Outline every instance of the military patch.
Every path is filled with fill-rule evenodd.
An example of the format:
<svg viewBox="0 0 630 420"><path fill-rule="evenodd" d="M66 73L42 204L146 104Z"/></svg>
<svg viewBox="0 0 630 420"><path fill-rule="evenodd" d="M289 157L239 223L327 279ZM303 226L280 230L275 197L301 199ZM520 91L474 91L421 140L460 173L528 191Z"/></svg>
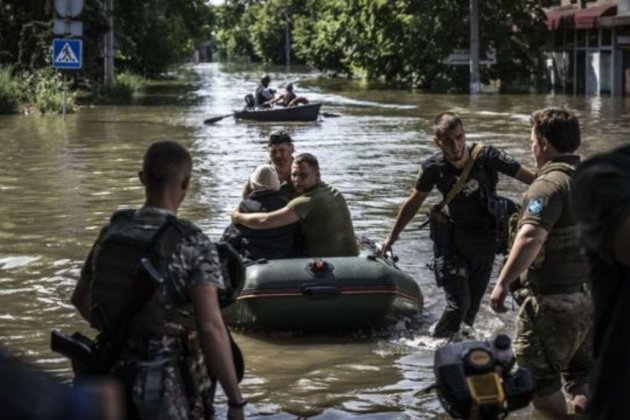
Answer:
<svg viewBox="0 0 630 420"><path fill-rule="evenodd" d="M538 198L534 198L529 201L527 205L527 213L531 214L532 215L537 215L541 213L544 207L544 199L539 197Z"/></svg>
<svg viewBox="0 0 630 420"><path fill-rule="evenodd" d="M479 190L479 181L476 179L472 178L466 183L462 189L462 193L467 197L471 195L478 190Z"/></svg>

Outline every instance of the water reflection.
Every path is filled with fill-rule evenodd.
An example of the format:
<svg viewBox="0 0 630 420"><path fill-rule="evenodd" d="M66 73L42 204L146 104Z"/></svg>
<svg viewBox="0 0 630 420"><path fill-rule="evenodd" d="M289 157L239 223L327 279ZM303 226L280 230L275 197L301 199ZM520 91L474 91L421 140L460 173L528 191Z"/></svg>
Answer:
<svg viewBox="0 0 630 420"><path fill-rule="evenodd" d="M192 150L195 168L192 188L180 214L198 223L212 238L218 238L228 223L230 210L239 202L241 187L253 168L267 159L265 140L273 129L287 129L295 140L296 152L311 152L319 158L324 180L338 187L347 198L357 232L380 241L390 230L398 209L412 187L421 160L433 150L429 132L433 115L446 109L462 114L470 140L494 145L508 151L525 164L534 165L529 150L529 116L532 110L549 105L568 105L578 110L581 120L585 155L628 141L630 104L628 98L587 98L566 96L428 95L410 91L371 90L352 81L322 79L310 72L296 73L287 78L281 73L271 73L275 85L292 79L301 95L324 102L323 111L341 114L339 118L322 118L320 122L300 124L265 124L241 122L228 118L207 127L202 124L203 119L241 108L243 95L254 87L261 74L233 66L205 65L187 69L192 82L187 88L173 83L153 91L134 106L106 106L85 108L63 120L52 116L0 116L0 191L4 194L0 204L0 333L3 343L37 360L46 369L68 375L68 363L48 350L47 338L51 328L89 331L68 303L83 259L98 231L115 208L141 205L142 191L136 176L144 149L154 140L177 139ZM264 338L237 334L248 364L244 389L252 402L247 413L253 416L336 418L433 418L442 412L434 394L415 394L433 380L432 352L440 342L427 336L426 325L438 317L444 305L442 292L434 286L432 274L426 267L432 251L427 232L414 229L423 220L420 214L404 233L395 248L401 264L422 286L427 310L422 323L416 321L370 337L282 337ZM497 318L484 303L479 318L479 335L512 330L514 312ZM502 179L498 185L503 194L518 199L524 187L510 179ZM427 203L434 203L440 198L434 194Z"/></svg>

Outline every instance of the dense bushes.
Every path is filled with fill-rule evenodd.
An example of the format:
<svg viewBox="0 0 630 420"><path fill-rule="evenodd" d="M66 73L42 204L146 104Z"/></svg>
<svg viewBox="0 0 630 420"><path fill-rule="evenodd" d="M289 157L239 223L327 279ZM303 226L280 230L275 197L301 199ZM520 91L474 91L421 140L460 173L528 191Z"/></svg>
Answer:
<svg viewBox="0 0 630 420"><path fill-rule="evenodd" d="M112 89L112 94L120 98L129 99L140 91L144 90L147 82L145 78L139 75L129 72L124 72L116 74L114 86Z"/></svg>
<svg viewBox="0 0 630 420"><path fill-rule="evenodd" d="M6 114L18 112L18 107L20 103L20 87L18 82L14 79L12 74L13 70L11 66L0 66L0 114Z"/></svg>
<svg viewBox="0 0 630 420"><path fill-rule="evenodd" d="M23 74L22 82L28 106L41 113L61 113L64 105L64 81L61 75L51 68L44 68L33 72L27 72ZM65 94L65 102L66 112L73 112L75 107L76 92L67 90Z"/></svg>
<svg viewBox="0 0 630 420"><path fill-rule="evenodd" d="M93 90L94 100L99 103L128 103L137 94L145 89L147 81L144 77L130 72L127 71L116 74L113 86L111 88L107 89L101 85L97 85Z"/></svg>
<svg viewBox="0 0 630 420"><path fill-rule="evenodd" d="M16 113L21 111L47 113L62 113L64 101L64 82L61 75L50 68L46 68L34 71L25 71L18 76L14 75L12 67L0 67L0 114ZM76 93L68 90L65 95L66 112L74 111Z"/></svg>

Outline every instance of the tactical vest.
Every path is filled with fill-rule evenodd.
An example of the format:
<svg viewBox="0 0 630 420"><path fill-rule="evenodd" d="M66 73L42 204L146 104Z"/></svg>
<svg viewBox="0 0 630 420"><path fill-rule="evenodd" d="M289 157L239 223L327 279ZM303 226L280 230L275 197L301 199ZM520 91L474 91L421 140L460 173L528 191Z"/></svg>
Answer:
<svg viewBox="0 0 630 420"><path fill-rule="evenodd" d="M176 246L183 237L191 235L199 231L194 225L170 215L166 217L166 221L160 226L142 224L134 219L135 210L122 210L113 214L109 226L100 241L94 263L94 276L91 288L90 318L93 326L106 335L120 333L123 325L128 335L139 336L164 335L176 335L194 327L194 320L190 315L192 311L189 304L175 302L165 291L170 283L168 265Z"/></svg>
<svg viewBox="0 0 630 420"><path fill-rule="evenodd" d="M577 223L569 205L568 189L565 196L566 206L558 223L561 227L552 228L542 248L534 261L527 270L524 277L524 285L530 289L536 294L546 294L569 293L580 290L584 281L587 271L586 262L581 252L581 248L579 243ZM569 179L573 174L576 168L564 162L551 162L537 176L540 177L555 171L563 172ZM526 209L521 209L521 213Z"/></svg>
<svg viewBox="0 0 630 420"><path fill-rule="evenodd" d="M491 214L487 209L488 205L488 197L495 194L498 181L498 172L487 166L484 160L483 148L482 148L477 159L475 160L467 180L467 183L474 179L478 182L477 189L475 193L477 200L467 199L462 199L462 193L460 192L449 205L449 212L455 224L455 228L461 228L468 229L489 231L493 229L494 225ZM446 196L457 181L458 175L451 173L446 173L445 168L447 164L446 158L442 157L435 162L438 166L440 175L436 181L436 186L441 193ZM481 213L485 216L481 219L476 217L470 220L466 215L475 213L479 209L484 209ZM462 225L462 220L466 221L465 225ZM463 189L467 188L465 185Z"/></svg>

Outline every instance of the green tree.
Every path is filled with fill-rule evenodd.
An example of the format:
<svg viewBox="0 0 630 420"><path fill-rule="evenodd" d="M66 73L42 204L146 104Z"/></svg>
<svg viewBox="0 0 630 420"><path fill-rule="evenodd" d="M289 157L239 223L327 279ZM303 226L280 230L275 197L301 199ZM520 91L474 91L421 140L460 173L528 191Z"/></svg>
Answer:
<svg viewBox="0 0 630 420"><path fill-rule="evenodd" d="M20 66L19 60L21 48L22 36L26 36L29 39L25 43L30 45L30 41L40 37L41 27L50 23L52 17L51 12L50 2L46 0L2 0L0 3L0 63L5 63L13 65L17 62ZM48 36L52 39L52 35L49 26L46 31ZM27 51L22 51L22 58L26 60ZM39 50L34 52L39 55ZM34 44L40 44L36 40Z"/></svg>
<svg viewBox="0 0 630 420"><path fill-rule="evenodd" d="M115 16L114 26L118 49L116 64L121 67L143 75L154 76L164 72L170 66L181 62L192 56L195 46L199 41L211 38L211 23L215 20L211 7L201 0L128 0L116 3L114 10Z"/></svg>
<svg viewBox="0 0 630 420"><path fill-rule="evenodd" d="M297 57L308 64L319 69L331 71L335 73L351 74L349 61L346 57L346 45L350 35L344 20L340 18L343 12L346 22L345 6L342 1L320 0L310 0L305 6L303 14L293 15L294 27L292 38L293 42L293 48Z"/></svg>
<svg viewBox="0 0 630 420"><path fill-rule="evenodd" d="M541 56L540 46L544 44L547 33L547 29L544 22L545 14L542 8L551 6L554 2L533 0L514 2L507 0L485 0L479 3L482 9L480 13L482 39L488 48L496 49L497 59L497 65L485 69L484 74L486 78L500 79L502 92L518 89L518 85L523 82L531 82L532 76L538 73ZM492 10L492 19L485 15Z"/></svg>
<svg viewBox="0 0 630 420"><path fill-rule="evenodd" d="M1 0L0 5L0 63L8 63L15 64L16 70L23 72L27 70L31 71L51 66L51 60L50 49L54 36L52 32L52 20L59 17L55 16L51 0ZM83 23L83 69L76 73L92 78L97 77L100 73L103 64L96 65L99 61L99 41L106 27L101 1L87 1L79 18Z"/></svg>
<svg viewBox="0 0 630 420"><path fill-rule="evenodd" d="M245 0L228 0L221 6L217 7L217 26L215 34L219 56L225 59L230 60L238 58L250 61L259 61L258 57L255 53L250 34L250 28L253 23L252 20L256 17L251 11L246 14L246 11L258 3L257 1Z"/></svg>
<svg viewBox="0 0 630 420"><path fill-rule="evenodd" d="M250 34L255 53L263 62L279 64L286 64L286 43L288 34L291 62L299 64L303 62L300 56L296 56L292 47L292 42L294 27L294 20L299 19L309 2L305 0L270 0L256 4L245 12L255 15L249 19L252 23L250 27Z"/></svg>
<svg viewBox="0 0 630 420"><path fill-rule="evenodd" d="M381 80L390 84L451 91L466 91L468 83L468 70L466 66L452 66L444 63L445 58L455 49L469 49L469 15L468 2L457 0L288 0L244 1L231 0L229 7L232 12L229 27L224 26L225 20L219 23L219 30L232 35L219 37L218 42L230 41L229 51L252 50L259 60L280 64L284 62L284 10L290 11L292 47L297 58L321 70L364 76L368 80ZM508 88L533 73L540 57L541 38L545 35L543 22L544 14L542 7L551 5L552 0L526 0L518 2L507 0L488 0L480 3L480 29L483 57L487 51L496 50L498 63L494 66L482 68L482 80L501 78L503 88Z"/></svg>

